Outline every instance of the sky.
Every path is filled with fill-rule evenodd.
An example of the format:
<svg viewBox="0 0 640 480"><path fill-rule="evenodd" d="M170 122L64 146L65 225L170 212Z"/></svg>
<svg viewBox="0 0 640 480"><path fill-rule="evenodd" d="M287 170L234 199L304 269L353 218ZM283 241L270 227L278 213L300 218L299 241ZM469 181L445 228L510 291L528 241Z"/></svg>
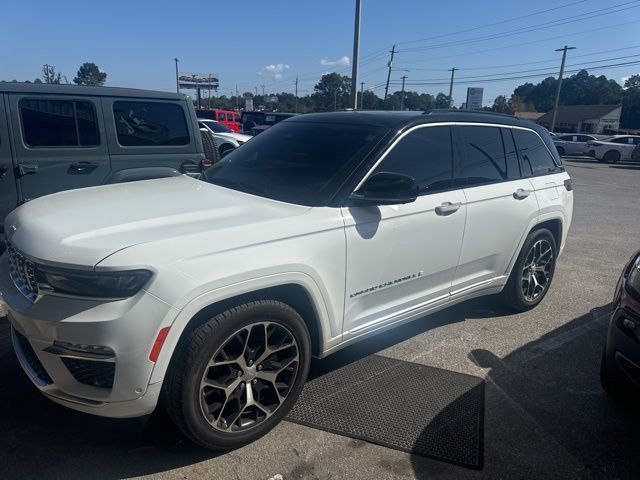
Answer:
<svg viewBox="0 0 640 480"><path fill-rule="evenodd" d="M304 0L236 1L193 0L187 4L162 0L111 0L106 2L67 0L0 0L3 15L0 33L0 79L24 81L40 77L43 63L53 65L71 82L82 62L95 62L108 76L106 85L170 91L175 89L175 57L179 58L179 72L216 73L220 80L219 95L250 91L262 93L294 92L295 77L299 77L298 94L310 94L323 73L334 71L351 76L355 0ZM498 94L510 95L516 86L527 81L535 83L558 72L562 53L553 50L566 45L577 47L567 53L567 72L585 67L590 73L607 75L620 83L631 74L640 73L640 1L618 0L492 0L478 1L362 0L360 82L382 97L391 46L397 44L389 92L400 90L401 76L406 75L406 89L435 94L448 91L450 68L456 66L453 96L455 106L465 101L467 87L484 87L484 103L490 105Z"/></svg>

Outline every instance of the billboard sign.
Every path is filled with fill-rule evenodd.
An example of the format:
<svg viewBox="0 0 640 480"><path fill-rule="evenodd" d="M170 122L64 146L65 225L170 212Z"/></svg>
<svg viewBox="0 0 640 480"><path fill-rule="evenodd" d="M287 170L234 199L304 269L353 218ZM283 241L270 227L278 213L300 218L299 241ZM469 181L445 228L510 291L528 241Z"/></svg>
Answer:
<svg viewBox="0 0 640 480"><path fill-rule="evenodd" d="M470 87L467 89L466 108L469 109L481 109L483 101L483 88Z"/></svg>
<svg viewBox="0 0 640 480"><path fill-rule="evenodd" d="M264 103L278 103L279 100L277 96L268 96L264 98Z"/></svg>
<svg viewBox="0 0 640 480"><path fill-rule="evenodd" d="M219 85L218 75L214 74L183 73L178 74L178 80L179 88L184 89L197 89L197 88L217 90Z"/></svg>

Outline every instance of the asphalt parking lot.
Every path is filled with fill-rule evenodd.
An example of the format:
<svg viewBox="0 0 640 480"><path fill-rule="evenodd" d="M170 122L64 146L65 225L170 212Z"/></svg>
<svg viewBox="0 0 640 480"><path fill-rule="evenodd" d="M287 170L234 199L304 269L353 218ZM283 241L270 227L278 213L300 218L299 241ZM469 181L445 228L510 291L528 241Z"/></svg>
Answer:
<svg viewBox="0 0 640 480"><path fill-rule="evenodd" d="M24 376L11 350L7 320L0 318L0 478L22 479L75 478L110 479L138 477L165 479L207 478L224 479L304 479L557 478L640 478L640 411L613 403L601 390L598 378L599 363L614 286L624 263L640 245L640 165L602 165L589 158L566 159L566 166L574 181L575 203L573 223L564 254L559 261L552 289L538 309L514 316L495 308L491 300L473 301L424 318L344 350L322 361L323 368L339 367L368 354L377 354L485 377L484 469L471 470L286 422L254 444L223 455L212 454L185 441L160 415L148 419L110 420L73 412L45 400Z"/></svg>

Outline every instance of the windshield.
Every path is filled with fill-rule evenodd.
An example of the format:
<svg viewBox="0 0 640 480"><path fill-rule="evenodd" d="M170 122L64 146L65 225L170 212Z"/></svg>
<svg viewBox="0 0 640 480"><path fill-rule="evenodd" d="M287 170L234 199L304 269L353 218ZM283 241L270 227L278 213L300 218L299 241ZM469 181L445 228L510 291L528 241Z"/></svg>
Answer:
<svg viewBox="0 0 640 480"><path fill-rule="evenodd" d="M203 123L213 131L213 132L218 133L233 133L233 130L224 125L212 120L201 120L202 124Z"/></svg>
<svg viewBox="0 0 640 480"><path fill-rule="evenodd" d="M352 170L376 144L385 132L379 127L297 122L283 122L276 125L225 157L205 172L206 182L286 202L310 206L326 205Z"/></svg>

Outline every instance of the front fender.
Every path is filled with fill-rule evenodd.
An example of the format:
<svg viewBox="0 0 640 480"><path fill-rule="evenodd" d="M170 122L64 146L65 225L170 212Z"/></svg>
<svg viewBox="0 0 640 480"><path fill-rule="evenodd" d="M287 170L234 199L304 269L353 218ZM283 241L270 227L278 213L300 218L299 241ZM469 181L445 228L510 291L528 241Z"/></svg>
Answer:
<svg viewBox="0 0 640 480"><path fill-rule="evenodd" d="M319 287L312 277L302 272L288 272L269 275L229 285L206 292L190 300L180 311L178 315L172 318L165 318L159 329L170 326L170 330L162 348L153 370L150 382L152 384L163 380L174 352L182 334L193 317L205 308L225 300L267 288L291 284L298 285L305 289L312 303L316 314L321 350L325 350L341 342L341 334L331 337L330 319L325 300Z"/></svg>

